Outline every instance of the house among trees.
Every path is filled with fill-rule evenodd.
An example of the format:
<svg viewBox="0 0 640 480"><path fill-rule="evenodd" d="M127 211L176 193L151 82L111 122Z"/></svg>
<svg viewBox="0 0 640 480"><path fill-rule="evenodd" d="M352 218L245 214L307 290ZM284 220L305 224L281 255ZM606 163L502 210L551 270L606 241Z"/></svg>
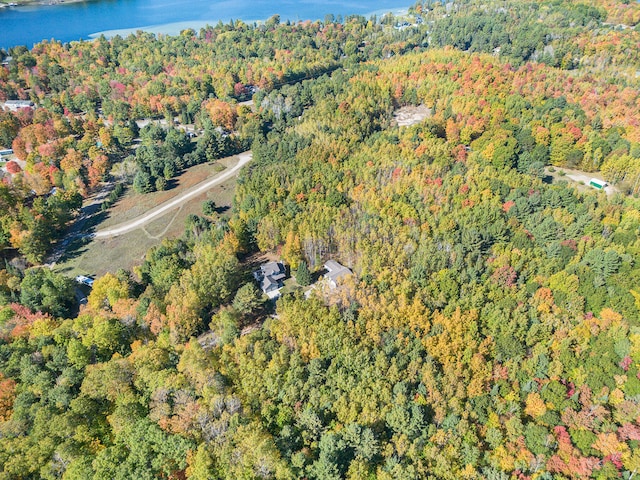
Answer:
<svg viewBox="0 0 640 480"><path fill-rule="evenodd" d="M261 265L260 269L253 272L253 276L259 284L263 292L272 298L274 297L276 292L283 286L283 281L286 277L286 272L284 264L281 262L272 261Z"/></svg>
<svg viewBox="0 0 640 480"><path fill-rule="evenodd" d="M4 107L10 111L15 112L23 108L29 108L34 109L35 105L32 101L26 100L8 100L3 103Z"/></svg>
<svg viewBox="0 0 640 480"><path fill-rule="evenodd" d="M327 281L331 289L335 289L338 285L341 280L348 276L352 275L352 271L346 267L333 260L329 260L324 264L324 268L328 271L324 276Z"/></svg>

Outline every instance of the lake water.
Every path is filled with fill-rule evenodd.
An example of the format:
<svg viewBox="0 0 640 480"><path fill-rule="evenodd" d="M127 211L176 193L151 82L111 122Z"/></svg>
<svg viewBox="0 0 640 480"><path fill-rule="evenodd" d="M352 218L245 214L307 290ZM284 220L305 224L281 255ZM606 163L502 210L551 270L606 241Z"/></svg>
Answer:
<svg viewBox="0 0 640 480"><path fill-rule="evenodd" d="M284 0L229 0L223 1L201 0L97 0L67 4L9 7L0 9L0 49L18 45L26 45L30 47L44 39L55 39L65 42L82 39L89 39L98 34L126 34L141 29L162 33L174 34L187 27L198 29L208 23L214 25L219 21L227 22L231 19L241 19L246 22L266 19L278 13L282 20L324 19L326 14L344 15L353 14L368 15L400 10L411 2L399 0L356 1Z"/></svg>

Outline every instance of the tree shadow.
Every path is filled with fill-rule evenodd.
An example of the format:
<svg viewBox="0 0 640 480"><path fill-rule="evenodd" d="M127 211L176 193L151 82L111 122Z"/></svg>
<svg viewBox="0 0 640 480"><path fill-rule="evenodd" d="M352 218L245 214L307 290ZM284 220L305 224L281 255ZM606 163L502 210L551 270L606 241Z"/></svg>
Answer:
<svg viewBox="0 0 640 480"><path fill-rule="evenodd" d="M322 279L325 274L329 272L327 270L323 268L323 269L316 271L311 274L312 282L312 284L314 284L320 280L321 279Z"/></svg>
<svg viewBox="0 0 640 480"><path fill-rule="evenodd" d="M100 211L102 207L102 203L96 203L86 207L83 209L83 213L86 217L90 217Z"/></svg>
<svg viewBox="0 0 640 480"><path fill-rule="evenodd" d="M78 257L87 251L87 246L91 241L91 235L79 234L69 239L64 249L64 252L57 261L56 263L63 263ZM59 271L63 272L71 270L71 267L65 267Z"/></svg>
<svg viewBox="0 0 640 480"><path fill-rule="evenodd" d="M166 186L164 190L166 191L174 189L179 185L179 183L178 179L174 177L168 180L167 181Z"/></svg>
<svg viewBox="0 0 640 480"><path fill-rule="evenodd" d="M85 224L82 229L84 232L91 233L95 231L96 226L100 224L106 220L110 216L108 210L104 210L97 213L87 218Z"/></svg>

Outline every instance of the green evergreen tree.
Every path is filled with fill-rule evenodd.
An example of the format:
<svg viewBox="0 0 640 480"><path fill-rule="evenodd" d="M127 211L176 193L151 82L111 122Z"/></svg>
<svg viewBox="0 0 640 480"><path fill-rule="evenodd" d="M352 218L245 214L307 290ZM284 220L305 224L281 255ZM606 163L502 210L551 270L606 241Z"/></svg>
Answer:
<svg viewBox="0 0 640 480"><path fill-rule="evenodd" d="M301 261L297 269L296 274L296 280L299 285L304 286L309 286L312 282L311 272L310 272L308 267L306 261Z"/></svg>

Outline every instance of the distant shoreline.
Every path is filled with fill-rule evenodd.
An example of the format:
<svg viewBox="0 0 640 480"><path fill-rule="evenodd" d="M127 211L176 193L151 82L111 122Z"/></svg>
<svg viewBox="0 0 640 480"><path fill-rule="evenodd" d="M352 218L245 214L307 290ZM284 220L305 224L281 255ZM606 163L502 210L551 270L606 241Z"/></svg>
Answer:
<svg viewBox="0 0 640 480"><path fill-rule="evenodd" d="M0 8L30 7L35 6L42 6L47 7L55 5L68 5L74 3L87 3L97 1L95 0L17 0L9 2L4 1L0 0Z"/></svg>
<svg viewBox="0 0 640 480"><path fill-rule="evenodd" d="M271 4L272 0L258 0L258 8L253 9L248 6L251 0L239 0L241 8L236 8L228 2L222 2L225 8L211 8L209 0L190 0L200 7L193 10L193 14L177 15L175 4L181 0L134 0L120 1L108 0L0 0L0 17L3 21L3 32L0 36L0 48L7 49L20 45L32 46L43 41L55 40L64 43L95 39L103 35L108 38L117 36L126 37L140 31L151 33L155 35L179 35L182 30L191 29L197 32L208 25L214 27L220 22L228 24L231 19L244 21L247 25L264 22L273 15L279 14L282 22L289 20L294 23L301 21L321 21L329 14L346 16L355 14L369 19L374 15L379 18L388 13L401 16L407 13L409 8L403 0L363 0L359 10L348 12L335 11L324 13L326 7L321 0L310 0L300 4L299 8L284 0ZM402 2L399 6L396 1Z"/></svg>
<svg viewBox="0 0 640 480"><path fill-rule="evenodd" d="M140 31L163 35L179 35L181 31L192 29L196 31L207 26L214 26L220 22L226 22L222 19L210 19L206 20L198 20L178 22L173 22L161 24L140 26L120 29L113 29L101 31L89 34L89 39L94 39L104 35L107 38L112 38L118 35L123 38ZM391 13L396 16L404 15L408 14L409 7L404 7L388 10L377 10L361 15L367 18L376 15L383 15L387 13ZM240 19L247 24L251 24L255 22L260 23L268 19ZM84 0L72 0L75 1L86 1Z"/></svg>
<svg viewBox="0 0 640 480"><path fill-rule="evenodd" d="M9 8L29 6L49 6L71 4L89 2L96 1L94 0L17 0L10 2L0 2L0 9L5 8Z"/></svg>

